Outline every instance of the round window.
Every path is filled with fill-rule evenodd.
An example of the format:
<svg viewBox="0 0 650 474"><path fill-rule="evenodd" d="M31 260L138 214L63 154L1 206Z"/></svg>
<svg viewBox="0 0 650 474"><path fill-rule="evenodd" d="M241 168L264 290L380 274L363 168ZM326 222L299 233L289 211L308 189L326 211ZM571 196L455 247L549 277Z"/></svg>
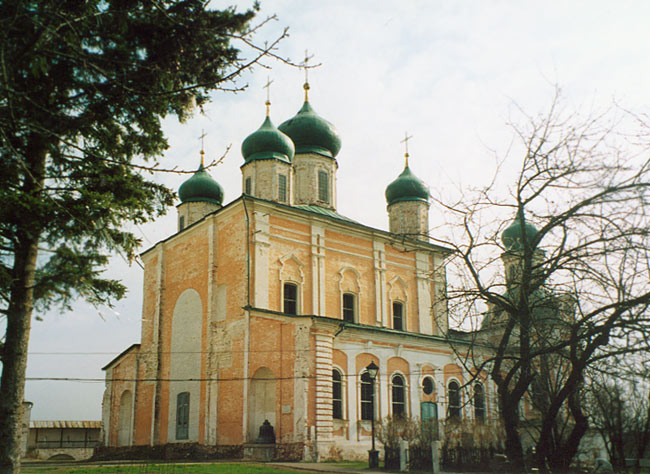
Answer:
<svg viewBox="0 0 650 474"><path fill-rule="evenodd" d="M424 394L429 395L433 393L434 389L434 385L433 378L431 377L425 377L422 381L422 387Z"/></svg>

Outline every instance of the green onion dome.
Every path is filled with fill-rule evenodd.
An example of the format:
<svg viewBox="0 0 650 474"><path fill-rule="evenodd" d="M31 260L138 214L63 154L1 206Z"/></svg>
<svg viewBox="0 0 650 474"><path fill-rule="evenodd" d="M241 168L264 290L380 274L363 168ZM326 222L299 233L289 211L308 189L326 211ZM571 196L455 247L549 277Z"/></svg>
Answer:
<svg viewBox="0 0 650 474"><path fill-rule="evenodd" d="M275 127L267 114L267 116L260 128L247 137L242 143L241 150L246 163L256 160L275 159L290 163L294 155L294 145L290 138Z"/></svg>
<svg viewBox="0 0 650 474"><path fill-rule="evenodd" d="M187 180L181 184L178 193L180 199L182 203L189 202L208 202L219 205L222 205L224 193L222 187L206 172L202 163L196 172Z"/></svg>
<svg viewBox="0 0 650 474"><path fill-rule="evenodd" d="M429 194L429 189L422 181L413 174L407 165L402 173L391 183L386 188L385 194L388 205L394 204L398 202L407 201L419 201L428 202Z"/></svg>
<svg viewBox="0 0 650 474"><path fill-rule="evenodd" d="M279 126L280 130L290 137L295 145L296 153L314 153L334 159L340 150L341 145L341 141L333 125L329 122L318 115L312 108L307 99L297 114L292 118L286 121Z"/></svg>
<svg viewBox="0 0 650 474"><path fill-rule="evenodd" d="M513 221L503 232L501 238L506 250L521 250L525 247L523 245L524 239L524 233L526 242L532 243L538 231L536 227L524 220L523 213L519 214L517 216ZM522 220L524 221L523 230L523 235L522 232Z"/></svg>

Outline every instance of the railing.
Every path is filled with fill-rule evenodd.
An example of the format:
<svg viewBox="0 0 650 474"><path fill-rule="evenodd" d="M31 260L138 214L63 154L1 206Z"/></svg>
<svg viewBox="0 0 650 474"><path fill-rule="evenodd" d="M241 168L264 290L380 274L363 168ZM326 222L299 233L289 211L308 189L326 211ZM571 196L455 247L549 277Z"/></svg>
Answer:
<svg viewBox="0 0 650 474"><path fill-rule="evenodd" d="M36 442L36 447L39 449L46 449L69 448L96 448L99 444L99 440L56 440L54 441L40 440Z"/></svg>

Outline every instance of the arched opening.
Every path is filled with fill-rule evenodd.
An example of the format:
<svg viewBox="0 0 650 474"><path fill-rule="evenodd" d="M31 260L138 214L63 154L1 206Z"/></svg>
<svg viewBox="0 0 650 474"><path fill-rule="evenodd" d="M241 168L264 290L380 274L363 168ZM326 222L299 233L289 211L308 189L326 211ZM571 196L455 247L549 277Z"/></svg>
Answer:
<svg viewBox="0 0 650 474"><path fill-rule="evenodd" d="M365 371L361 374L360 383L361 420L371 420L374 418L373 407L374 403L373 398L373 381L367 371Z"/></svg>
<svg viewBox="0 0 650 474"><path fill-rule="evenodd" d="M393 417L402 417L406 416L406 408L405 383L404 378L400 375L394 375L391 380L392 390L392 413Z"/></svg>
<svg viewBox="0 0 650 474"><path fill-rule="evenodd" d="M121 394L118 415L118 433L117 446L129 446L131 443L131 429L132 403L133 403L131 391L126 390Z"/></svg>
<svg viewBox="0 0 650 474"><path fill-rule="evenodd" d="M172 318L170 370L168 417L167 434L167 442L195 442L199 441L200 399L201 360L200 344L203 325L203 306L199 293L193 289L186 289L179 296L174 307Z"/></svg>
<svg viewBox="0 0 650 474"><path fill-rule="evenodd" d="M333 409L332 414L334 419L343 419L343 385L342 376L341 372L337 369L333 369L332 374L332 407Z"/></svg>
<svg viewBox="0 0 650 474"><path fill-rule="evenodd" d="M249 418L248 435L249 441L253 441L257 439L260 427L266 419L277 429L275 422L276 394L276 382L274 374L270 369L264 367L257 369L250 382L250 387L248 401L248 410Z"/></svg>
<svg viewBox="0 0 650 474"><path fill-rule="evenodd" d="M452 380L448 385L448 417L450 420L459 421L461 420L461 408L460 387L458 382Z"/></svg>
<svg viewBox="0 0 650 474"><path fill-rule="evenodd" d="M478 421L485 421L485 397L484 388L481 383L476 383L474 387L474 409L475 419Z"/></svg>

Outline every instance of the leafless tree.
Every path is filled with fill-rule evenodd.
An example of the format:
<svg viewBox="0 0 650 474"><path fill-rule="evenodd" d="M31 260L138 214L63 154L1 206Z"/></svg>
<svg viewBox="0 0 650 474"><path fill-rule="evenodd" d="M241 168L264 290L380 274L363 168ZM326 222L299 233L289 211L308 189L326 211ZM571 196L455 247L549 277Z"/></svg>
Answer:
<svg viewBox="0 0 650 474"><path fill-rule="evenodd" d="M491 183L465 193L454 203L437 199L447 212L445 226L431 232L435 241L455 249L448 263L447 299L450 317L462 331L454 331L450 340L464 338L464 344L456 344L458 355L471 373L487 373L496 385L499 411L506 431L506 453L515 467L524 465L523 420L536 419L535 449L538 466L546 470L564 470L569 466L589 425L580 395L586 369L599 360L618 354L648 349L650 289L649 221L646 211L650 194L650 170L647 117L613 106L602 113L585 115L564 109L558 92L547 113L536 116L524 116L523 125L512 125L516 138L509 155L522 155L517 173L509 177L506 158Z"/></svg>
<svg viewBox="0 0 650 474"><path fill-rule="evenodd" d="M614 358L597 365L589 370L587 387L585 395L586 401L586 411L592 424L602 436L612 464L617 469L626 468L625 459L629 458L638 460L644 458L650 451L650 386L647 374L632 361L621 358ZM636 462L633 467L635 473L640 471L640 463Z"/></svg>

